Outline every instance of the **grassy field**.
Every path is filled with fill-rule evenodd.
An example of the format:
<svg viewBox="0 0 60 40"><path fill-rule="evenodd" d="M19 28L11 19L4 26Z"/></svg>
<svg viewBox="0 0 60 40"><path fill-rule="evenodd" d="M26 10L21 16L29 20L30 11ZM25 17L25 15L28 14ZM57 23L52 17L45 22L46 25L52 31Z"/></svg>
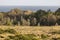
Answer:
<svg viewBox="0 0 60 40"><path fill-rule="evenodd" d="M0 26L0 40L60 40L60 26L40 26L42 27L36 26L38 27L30 26L32 27L28 26Z"/></svg>

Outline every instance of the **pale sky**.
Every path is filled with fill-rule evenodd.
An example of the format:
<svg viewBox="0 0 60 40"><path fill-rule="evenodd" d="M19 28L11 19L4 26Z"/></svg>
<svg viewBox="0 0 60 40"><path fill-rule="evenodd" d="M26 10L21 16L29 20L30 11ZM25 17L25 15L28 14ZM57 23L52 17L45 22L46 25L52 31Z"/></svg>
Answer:
<svg viewBox="0 0 60 40"><path fill-rule="evenodd" d="M60 0L0 0L0 6L60 6Z"/></svg>

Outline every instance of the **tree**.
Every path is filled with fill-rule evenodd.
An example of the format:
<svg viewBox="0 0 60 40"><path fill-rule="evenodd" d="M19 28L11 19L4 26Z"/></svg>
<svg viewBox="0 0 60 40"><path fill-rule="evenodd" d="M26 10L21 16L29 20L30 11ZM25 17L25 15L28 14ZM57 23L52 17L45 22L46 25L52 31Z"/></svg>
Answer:
<svg viewBox="0 0 60 40"><path fill-rule="evenodd" d="M57 23L59 26L60 24L60 16L56 16L57 18L56 24Z"/></svg>
<svg viewBox="0 0 60 40"><path fill-rule="evenodd" d="M48 25L50 26L54 26L56 23L57 19L55 15L51 14L49 14L47 19L48 21Z"/></svg>
<svg viewBox="0 0 60 40"><path fill-rule="evenodd" d="M56 15L60 16L60 8L59 8L55 11L55 15Z"/></svg>
<svg viewBox="0 0 60 40"><path fill-rule="evenodd" d="M43 16L40 21L40 26L48 26L48 24L47 17L45 16Z"/></svg>
<svg viewBox="0 0 60 40"><path fill-rule="evenodd" d="M36 24L37 25L39 25L37 24L41 22L40 21L43 15L44 16L48 13L46 11L42 10L37 10L36 14L35 12L35 17L37 21Z"/></svg>
<svg viewBox="0 0 60 40"><path fill-rule="evenodd" d="M9 16L6 21L6 25L12 25L12 21L11 23Z"/></svg>

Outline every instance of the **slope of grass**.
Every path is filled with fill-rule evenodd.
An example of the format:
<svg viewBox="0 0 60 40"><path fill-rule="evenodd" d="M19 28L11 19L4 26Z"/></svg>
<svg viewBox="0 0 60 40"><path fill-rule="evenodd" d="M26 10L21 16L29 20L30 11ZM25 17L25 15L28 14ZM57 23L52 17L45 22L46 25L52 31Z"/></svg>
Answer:
<svg viewBox="0 0 60 40"><path fill-rule="evenodd" d="M32 27L26 26L0 26L0 40L56 40L54 39L59 40L60 40L60 27L58 26L53 26L47 27L49 26L41 27L38 26L36 27L30 26Z"/></svg>

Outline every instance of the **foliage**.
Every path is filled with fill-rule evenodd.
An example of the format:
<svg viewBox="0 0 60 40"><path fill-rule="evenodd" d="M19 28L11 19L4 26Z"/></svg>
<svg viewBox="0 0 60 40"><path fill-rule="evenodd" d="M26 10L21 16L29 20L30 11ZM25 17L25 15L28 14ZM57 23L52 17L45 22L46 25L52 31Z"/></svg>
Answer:
<svg viewBox="0 0 60 40"><path fill-rule="evenodd" d="M0 12L0 25L8 25L9 26L9 25L18 25L18 22L22 26L22 25L27 26L28 24L29 23L29 26L38 26L39 23L39 25L42 24L43 26L52 26L55 25L57 23L58 25L60 25L60 20L59 19L60 19L60 8L57 9L54 13L53 11L49 10L46 11L46 10L42 10L42 9L40 9L35 12L33 12L28 10L21 10L16 8L11 10L11 11L8 12ZM51 24L51 25L46 25L46 24ZM28 22L28 19L29 19L29 22ZM46 17L45 19L44 17ZM52 22L51 20L53 20ZM27 23L26 25L25 23ZM36 19L36 20L33 20ZM26 22L23 21L26 21ZM41 21L41 20L43 20ZM44 22L42 23L42 22ZM45 23L45 22L47 22ZM58 17L59 16L59 17ZM23 19L24 19L24 20ZM24 22L24 23L23 23ZM28 22L28 23L27 23ZM25 24L25 25L24 24Z"/></svg>

